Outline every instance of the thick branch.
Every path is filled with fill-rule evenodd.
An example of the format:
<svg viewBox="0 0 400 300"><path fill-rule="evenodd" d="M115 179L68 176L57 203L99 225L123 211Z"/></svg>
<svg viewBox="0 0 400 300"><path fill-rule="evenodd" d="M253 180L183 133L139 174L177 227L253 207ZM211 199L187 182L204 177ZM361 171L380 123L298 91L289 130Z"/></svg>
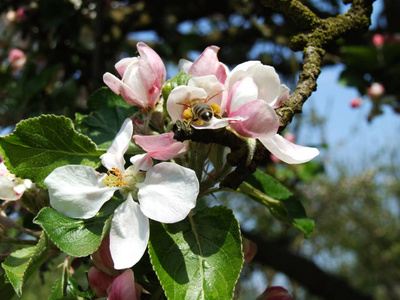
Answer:
<svg viewBox="0 0 400 300"><path fill-rule="evenodd" d="M303 51L303 71L300 75L298 84L294 92L286 102L276 111L280 118L281 129L290 124L293 117L296 113L301 113L303 104L316 89L317 85L316 81L321 71L321 63L325 50L323 49L326 44L343 36L350 32L359 31L365 31L370 25L370 18L372 11L372 4L375 0L354 0L351 7L347 13L333 17L321 19L306 8L298 0L261 0L265 5L281 12L290 17L295 23L312 30L311 32L298 34L291 39L290 46L293 51ZM302 22L303 18L306 21Z"/></svg>
<svg viewBox="0 0 400 300"><path fill-rule="evenodd" d="M263 249L257 253L254 260L271 267L285 274L299 283L312 293L321 297L326 300L373 300L370 296L363 294L350 286L346 281L325 272L312 262L304 258L292 253L281 243L274 241L267 241L259 236L248 233L242 233L245 237L257 243L258 249Z"/></svg>

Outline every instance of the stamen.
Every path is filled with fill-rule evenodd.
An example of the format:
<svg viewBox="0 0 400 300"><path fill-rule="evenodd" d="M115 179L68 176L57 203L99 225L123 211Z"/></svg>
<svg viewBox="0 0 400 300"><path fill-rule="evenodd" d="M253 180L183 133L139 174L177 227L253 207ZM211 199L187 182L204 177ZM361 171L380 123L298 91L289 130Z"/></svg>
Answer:
<svg viewBox="0 0 400 300"><path fill-rule="evenodd" d="M127 182L122 180L127 177L127 175L123 175L117 168L112 168L112 169L107 171L107 175L103 180L103 185L111 187L119 187L126 186L127 184Z"/></svg>

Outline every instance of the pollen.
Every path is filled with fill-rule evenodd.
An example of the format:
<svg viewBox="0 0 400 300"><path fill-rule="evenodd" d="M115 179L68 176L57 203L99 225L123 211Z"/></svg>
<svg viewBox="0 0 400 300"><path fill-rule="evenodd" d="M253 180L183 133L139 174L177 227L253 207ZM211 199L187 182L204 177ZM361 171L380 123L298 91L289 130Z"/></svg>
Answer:
<svg viewBox="0 0 400 300"><path fill-rule="evenodd" d="M186 120L188 120L192 118L193 116L192 109L190 108L188 108L184 110L182 116L183 114L183 118Z"/></svg>
<svg viewBox="0 0 400 300"><path fill-rule="evenodd" d="M128 175L124 175L116 168L112 168L111 170L107 171L107 175L103 180L103 185L110 187L120 187L128 185L125 179L127 176Z"/></svg>
<svg viewBox="0 0 400 300"><path fill-rule="evenodd" d="M219 105L215 103L211 103L210 105L212 108L215 114L220 114L221 110L221 109Z"/></svg>

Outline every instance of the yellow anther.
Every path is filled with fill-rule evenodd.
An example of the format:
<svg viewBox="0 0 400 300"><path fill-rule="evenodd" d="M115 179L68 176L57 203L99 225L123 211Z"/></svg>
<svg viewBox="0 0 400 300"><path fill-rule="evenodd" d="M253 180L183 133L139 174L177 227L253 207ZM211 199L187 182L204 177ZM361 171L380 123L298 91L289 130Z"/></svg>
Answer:
<svg viewBox="0 0 400 300"><path fill-rule="evenodd" d="M116 168L112 168L112 169L107 171L107 175L103 180L103 185L111 187L120 187L126 185L127 185L127 182L126 181L122 181L123 177L127 177L127 175L125 175L123 176L121 172Z"/></svg>

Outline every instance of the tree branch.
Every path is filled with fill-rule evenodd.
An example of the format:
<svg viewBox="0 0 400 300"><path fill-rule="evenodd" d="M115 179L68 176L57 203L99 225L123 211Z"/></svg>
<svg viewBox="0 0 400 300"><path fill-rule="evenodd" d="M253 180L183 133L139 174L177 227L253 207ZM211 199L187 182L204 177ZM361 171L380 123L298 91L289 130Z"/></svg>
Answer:
<svg viewBox="0 0 400 300"><path fill-rule="evenodd" d="M312 262L302 257L292 253L281 242L275 241L269 241L264 239L257 235L243 232L243 235L257 244L258 249L263 249L258 252L253 260L261 263L261 264L270 266L278 271L282 272L299 283L312 293L321 297L326 300L372 300L371 296L363 294L352 287L344 280L325 272Z"/></svg>

